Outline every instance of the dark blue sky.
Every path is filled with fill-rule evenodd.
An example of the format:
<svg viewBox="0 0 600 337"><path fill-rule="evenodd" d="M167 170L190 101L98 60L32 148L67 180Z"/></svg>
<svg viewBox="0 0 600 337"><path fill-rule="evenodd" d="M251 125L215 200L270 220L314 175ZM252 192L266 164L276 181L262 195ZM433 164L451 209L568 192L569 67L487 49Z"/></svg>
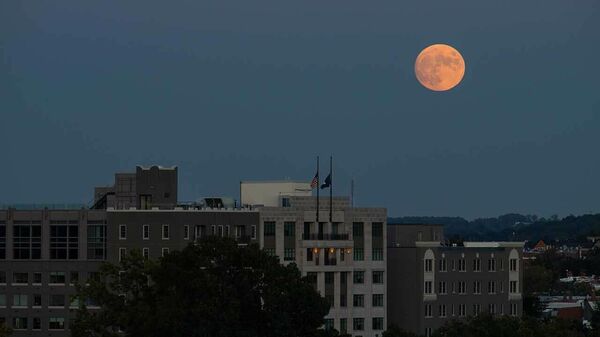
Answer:
<svg viewBox="0 0 600 337"><path fill-rule="evenodd" d="M429 215L492 216L507 212L535 213L540 215L600 212L600 0L494 1L367 1L363 0L325 1L97 1L64 0L43 2L1 1L0 9L0 202L88 202L94 185L110 183L113 171L131 171L137 163L180 166L180 199L188 200L207 195L237 195L241 179L312 179L315 155L335 155L335 190L347 194L352 176L356 181L356 202L388 207L390 215ZM468 68L462 84L450 92L429 92L416 82L413 70L414 59L421 49L432 43L450 43L463 54Z"/></svg>

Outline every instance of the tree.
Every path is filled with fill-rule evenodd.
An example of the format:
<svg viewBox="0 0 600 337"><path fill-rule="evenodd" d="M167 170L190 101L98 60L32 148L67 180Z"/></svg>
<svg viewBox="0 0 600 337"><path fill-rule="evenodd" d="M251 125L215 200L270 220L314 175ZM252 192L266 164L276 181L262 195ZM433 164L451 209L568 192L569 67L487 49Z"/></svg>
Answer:
<svg viewBox="0 0 600 337"><path fill-rule="evenodd" d="M90 281L88 286L78 286L80 310L72 327L73 337L116 336L119 327L126 336L171 336L175 337L224 336L270 336L313 337L324 336L324 331L320 329L329 310L329 304L300 273L294 263L283 267L277 258L269 256L255 245L240 247L234 240L219 238L207 238L199 243L171 253L158 261L147 261L135 250L118 265L106 264L102 266L98 277ZM89 310L86 304L91 301L102 308L98 311Z"/></svg>
<svg viewBox="0 0 600 337"><path fill-rule="evenodd" d="M420 336L416 334L402 329L395 325L390 325L387 330L383 332L382 337L418 337Z"/></svg>

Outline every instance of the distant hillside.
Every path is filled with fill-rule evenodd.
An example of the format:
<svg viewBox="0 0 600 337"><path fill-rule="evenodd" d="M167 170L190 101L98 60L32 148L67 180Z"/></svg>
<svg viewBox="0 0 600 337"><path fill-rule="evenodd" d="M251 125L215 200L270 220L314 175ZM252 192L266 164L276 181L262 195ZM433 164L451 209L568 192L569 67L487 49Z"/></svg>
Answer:
<svg viewBox="0 0 600 337"><path fill-rule="evenodd" d="M585 240L585 236L592 234L600 234L600 214L576 216L569 216L562 219L554 216L550 219L538 218L533 215L508 214L493 218L482 218L469 221L460 217L404 217L388 218L388 224L411 224L420 223L441 224L445 226L446 237L460 237L466 240L481 240L485 241L496 240L516 240L537 241L541 239L548 241L580 241Z"/></svg>

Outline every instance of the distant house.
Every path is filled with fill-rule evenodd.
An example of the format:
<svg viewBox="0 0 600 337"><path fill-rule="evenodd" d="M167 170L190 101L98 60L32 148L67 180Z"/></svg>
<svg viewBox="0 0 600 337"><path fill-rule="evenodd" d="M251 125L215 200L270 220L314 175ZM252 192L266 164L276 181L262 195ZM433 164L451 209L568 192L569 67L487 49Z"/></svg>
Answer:
<svg viewBox="0 0 600 337"><path fill-rule="evenodd" d="M548 245L543 241L545 240L541 240L534 246L533 250L538 252L542 252L546 251L552 247Z"/></svg>

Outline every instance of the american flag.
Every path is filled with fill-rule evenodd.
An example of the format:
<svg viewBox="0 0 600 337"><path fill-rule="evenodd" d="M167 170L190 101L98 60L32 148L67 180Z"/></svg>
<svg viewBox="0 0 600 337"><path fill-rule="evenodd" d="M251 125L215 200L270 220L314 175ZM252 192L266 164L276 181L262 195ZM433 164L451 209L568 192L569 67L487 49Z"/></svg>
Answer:
<svg viewBox="0 0 600 337"><path fill-rule="evenodd" d="M318 172L317 172L312 180L310 185L311 189L313 189L319 185L319 181Z"/></svg>

